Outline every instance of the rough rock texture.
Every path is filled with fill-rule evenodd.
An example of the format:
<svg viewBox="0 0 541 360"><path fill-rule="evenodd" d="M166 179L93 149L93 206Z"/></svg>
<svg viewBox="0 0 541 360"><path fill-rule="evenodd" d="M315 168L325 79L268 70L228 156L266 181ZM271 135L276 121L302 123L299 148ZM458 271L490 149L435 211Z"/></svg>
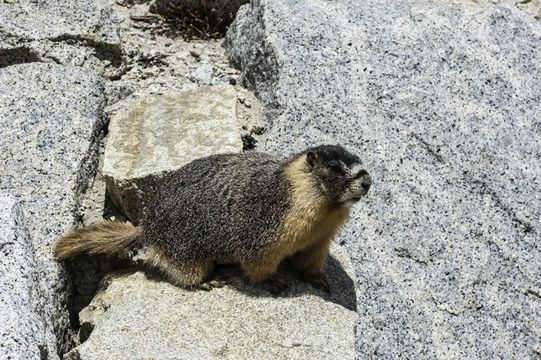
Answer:
<svg viewBox="0 0 541 360"><path fill-rule="evenodd" d="M141 221L147 201L152 198L158 181L169 172L175 170L197 158L217 153L238 152L243 149L237 121L236 104L236 92L232 86L222 85L199 88L180 93L147 98L134 104L129 111L118 114L111 119L102 172L105 178L109 194L116 205L121 208L131 221L136 224Z"/></svg>
<svg viewBox="0 0 541 360"><path fill-rule="evenodd" d="M356 209L341 239L353 258L357 276L359 315L357 338L357 358L474 359L535 359L541 357L541 255L540 251L541 185L541 24L516 9L497 5L472 14L454 6L439 6L423 1L325 1L271 0L254 2L241 8L227 38L231 59L242 69L243 84L255 90L275 116L271 120L261 148L288 154L310 145L324 143L339 143L360 154L375 181L367 200Z"/></svg>
<svg viewBox="0 0 541 360"><path fill-rule="evenodd" d="M43 284L50 294L49 306L41 310L48 323L54 325L59 344L69 345L69 318L66 307L67 299L65 275L59 263L53 258L52 245L55 240L77 224L80 216L77 212L81 195L96 169L97 142L104 124L103 110L104 104L102 79L82 69L42 63L34 63L10 66L0 69L0 162L0 190L12 191L20 202L27 222Z"/></svg>
<svg viewBox="0 0 541 360"><path fill-rule="evenodd" d="M110 5L120 18L120 36L122 40L122 47L126 53L126 72L122 74L119 80L105 82L105 95L107 103L105 110L106 115L111 115L128 110L134 102L153 96L196 88L199 83L195 82L191 75L200 66L213 67L211 84L222 84L236 81L241 72L230 65L221 41L186 41L180 38L173 39L158 32L161 27L159 23L136 20L148 14L148 4L139 4L130 0L123 2L116 0L109 0ZM68 270L72 276L73 284L71 310L76 314L90 302L104 274L126 266L108 258L80 257L75 261L69 261ZM82 225L87 226L104 218L123 221L127 220L114 205L105 191L106 186L102 172L98 171L90 187L82 196L81 203ZM264 121L260 115L261 103L252 93L238 84L235 88L237 95L237 112L242 134L250 134L256 125L262 128ZM97 168L102 170L105 141L100 141L100 163Z"/></svg>
<svg viewBox="0 0 541 360"><path fill-rule="evenodd" d="M0 67L21 63L36 62L47 62L84 67L106 77L117 77L123 70L122 64L120 38L118 34L118 20L112 10L100 0L67 0L59 1L37 0L0 1Z"/></svg>
<svg viewBox="0 0 541 360"><path fill-rule="evenodd" d="M127 274L112 274L104 279L101 290L89 306L80 313L81 327L79 339L84 342L64 356L66 360L125 360L151 358L170 359L354 359L354 332L356 321L353 270L347 256L341 248L335 247L332 251L333 257L325 267L333 293L329 295L300 282L284 269L280 273L292 287L280 297L275 297L266 292L246 285L240 277L238 269L229 269L229 281L225 287L208 291L189 291L171 285L155 274L131 271Z"/></svg>
<svg viewBox="0 0 541 360"><path fill-rule="evenodd" d="M261 102L249 91L239 85L238 79L240 72L229 64L226 52L222 45L223 40L195 40L187 41L181 38L171 38L164 33L164 23L154 16L149 17L149 3L138 4L143 0L131 1L107 0L120 19L120 34L126 62L126 72L121 75L120 80L106 82L106 95L107 101L106 114L111 115L128 110L134 102L153 96L173 93L193 89L201 85L235 84L238 98L237 105L238 117L242 136L253 136L256 140L259 136L254 129L261 129L265 123L261 115Z"/></svg>
<svg viewBox="0 0 541 360"><path fill-rule="evenodd" d="M39 279L39 268L35 259L33 246L20 205L12 194L0 190L0 290L0 344L0 359L42 360L47 359L57 359L54 333L43 316L43 310L46 306L46 290L41 285Z"/></svg>
<svg viewBox="0 0 541 360"><path fill-rule="evenodd" d="M227 22L230 22L234 17L240 6L250 1L248 0L208 0L204 1L198 0L154 0L150 7L152 12L164 15L168 15L174 9L182 8L193 12L198 11L205 14L205 10L202 8L202 4L205 4L207 13L216 17L216 19L222 19Z"/></svg>
<svg viewBox="0 0 541 360"><path fill-rule="evenodd" d="M477 12L484 8L496 5L497 4L513 6L534 17L536 20L541 21L541 0L428 0L431 2L438 4L451 4L460 6L468 12Z"/></svg>

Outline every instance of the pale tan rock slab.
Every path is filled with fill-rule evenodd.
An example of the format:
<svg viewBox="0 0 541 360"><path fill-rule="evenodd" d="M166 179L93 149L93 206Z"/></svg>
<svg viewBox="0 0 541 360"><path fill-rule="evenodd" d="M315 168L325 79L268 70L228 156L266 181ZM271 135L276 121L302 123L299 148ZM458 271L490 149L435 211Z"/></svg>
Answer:
<svg viewBox="0 0 541 360"><path fill-rule="evenodd" d="M238 271L232 270L226 287L205 291L199 290L191 291L176 287L165 281L158 275L139 271L111 274L104 279L102 287L90 305L80 313L81 328L80 339L85 341L64 356L64 360L131 359L323 359L354 359L355 329L357 320L354 284L354 276L349 258L341 247L334 245L331 251L332 255L324 270L332 290L331 296L297 280L287 269L282 269L277 276L291 286L278 297L245 284Z"/></svg>
<svg viewBox="0 0 541 360"><path fill-rule="evenodd" d="M146 202L151 198L160 179L167 174L198 158L220 153L242 152L242 143L237 118L235 87L227 85L218 85L198 88L178 93L146 98L133 104L128 111L119 113L112 118L109 127L109 133L104 158L103 172L109 193L113 201L127 216L133 223L139 223L142 219Z"/></svg>

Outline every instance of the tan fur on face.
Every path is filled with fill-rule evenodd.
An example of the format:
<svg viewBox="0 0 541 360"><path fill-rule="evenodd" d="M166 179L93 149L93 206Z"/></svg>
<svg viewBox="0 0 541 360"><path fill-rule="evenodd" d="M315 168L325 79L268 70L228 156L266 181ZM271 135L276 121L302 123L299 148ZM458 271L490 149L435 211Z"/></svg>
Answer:
<svg viewBox="0 0 541 360"><path fill-rule="evenodd" d="M296 254L293 258L294 266L304 273L310 274L319 272L326 259L330 242L347 219L349 215L349 208L343 207L336 207L316 191L314 187L313 178L309 171L305 155L301 155L285 167L283 174L286 180L292 184L292 205L279 226L275 240L265 249L261 260L254 264L243 264L243 269L252 282L259 282L263 280L269 275L275 272L278 265L285 257Z"/></svg>

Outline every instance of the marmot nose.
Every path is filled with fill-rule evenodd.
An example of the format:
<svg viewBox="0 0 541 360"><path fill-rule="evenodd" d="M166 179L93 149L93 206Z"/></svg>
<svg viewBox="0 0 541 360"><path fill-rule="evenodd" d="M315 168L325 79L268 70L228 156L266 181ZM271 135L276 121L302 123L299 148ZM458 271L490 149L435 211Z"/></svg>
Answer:
<svg viewBox="0 0 541 360"><path fill-rule="evenodd" d="M360 182L361 186L365 192L369 192L368 191L372 184L372 180L370 175L364 170L362 170L358 173L362 175L358 175L360 179Z"/></svg>
<svg viewBox="0 0 541 360"><path fill-rule="evenodd" d="M371 185L371 182L364 182L362 183L361 184L362 188L366 191L364 192L368 192L368 191Z"/></svg>

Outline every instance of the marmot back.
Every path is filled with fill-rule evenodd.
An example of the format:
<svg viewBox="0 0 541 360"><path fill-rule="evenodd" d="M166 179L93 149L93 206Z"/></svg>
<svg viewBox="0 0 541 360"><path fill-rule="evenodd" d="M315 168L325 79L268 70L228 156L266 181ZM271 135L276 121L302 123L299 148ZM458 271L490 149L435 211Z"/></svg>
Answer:
<svg viewBox="0 0 541 360"><path fill-rule="evenodd" d="M254 259L265 245L271 240L278 228L278 224L290 205L289 195L292 187L282 177L283 161L268 154L250 152L238 154L220 154L196 160L169 175L160 186L153 201L149 204L143 223L145 240L159 245L175 261L183 262L201 258L211 257L217 261L229 263L239 263L241 259Z"/></svg>
<svg viewBox="0 0 541 360"><path fill-rule="evenodd" d="M269 279L284 258L290 257L293 266L305 280L317 287L329 290L326 279L320 272L326 260L330 243L349 216L350 207L367 193L372 181L358 157L340 146L324 145L308 149L284 161L272 155L254 152L215 155L196 160L167 176L159 187L153 201L148 205L142 228L108 222L88 228L75 230L58 241L55 249L57 256L64 258L82 252L99 253L100 249L107 249L107 253L119 253L138 246L145 246L149 252L148 264L162 270L173 283L182 286L197 286L208 289L217 283L209 282L215 263L238 263L251 282L274 292L280 291L284 285ZM109 232L104 237L103 228Z"/></svg>

